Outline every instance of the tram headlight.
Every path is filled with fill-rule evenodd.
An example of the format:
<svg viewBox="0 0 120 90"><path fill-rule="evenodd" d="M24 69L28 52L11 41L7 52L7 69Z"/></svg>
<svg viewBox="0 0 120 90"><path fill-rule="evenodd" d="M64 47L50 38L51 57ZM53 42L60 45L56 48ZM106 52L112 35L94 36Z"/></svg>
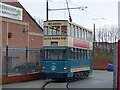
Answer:
<svg viewBox="0 0 120 90"><path fill-rule="evenodd" d="M57 70L56 69L56 66L52 66L51 69L53 71Z"/></svg>
<svg viewBox="0 0 120 90"><path fill-rule="evenodd" d="M42 70L45 70L45 67L42 67Z"/></svg>
<svg viewBox="0 0 120 90"><path fill-rule="evenodd" d="M67 70L67 67L62 68L65 70Z"/></svg>

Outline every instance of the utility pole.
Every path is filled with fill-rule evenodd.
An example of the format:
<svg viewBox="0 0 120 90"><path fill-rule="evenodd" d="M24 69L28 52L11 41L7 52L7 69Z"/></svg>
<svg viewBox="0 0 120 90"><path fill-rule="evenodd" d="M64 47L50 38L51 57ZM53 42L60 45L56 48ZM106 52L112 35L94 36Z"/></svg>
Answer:
<svg viewBox="0 0 120 90"><path fill-rule="evenodd" d="M93 29L93 51L95 48L95 24L94 22Z"/></svg>
<svg viewBox="0 0 120 90"><path fill-rule="evenodd" d="M95 43L95 22L93 26L94 34L94 38L93 39Z"/></svg>
<svg viewBox="0 0 120 90"><path fill-rule="evenodd" d="M49 8L48 4L48 0L46 0L46 20L47 22L49 17L48 16L48 8L49 10L48 6Z"/></svg>

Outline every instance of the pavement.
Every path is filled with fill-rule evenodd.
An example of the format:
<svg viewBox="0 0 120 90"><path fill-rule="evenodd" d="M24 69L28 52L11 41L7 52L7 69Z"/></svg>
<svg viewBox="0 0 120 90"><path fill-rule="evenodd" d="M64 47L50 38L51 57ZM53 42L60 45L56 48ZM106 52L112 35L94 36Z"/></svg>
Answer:
<svg viewBox="0 0 120 90"><path fill-rule="evenodd" d="M113 72L110 72L102 70L94 70L93 75L86 79L81 80L73 82L69 84L69 88L113 88ZM3 85L2 88L40 88L49 80L33 80L35 81L30 81L17 83L7 84ZM65 88L66 83L52 83L46 86L48 88Z"/></svg>

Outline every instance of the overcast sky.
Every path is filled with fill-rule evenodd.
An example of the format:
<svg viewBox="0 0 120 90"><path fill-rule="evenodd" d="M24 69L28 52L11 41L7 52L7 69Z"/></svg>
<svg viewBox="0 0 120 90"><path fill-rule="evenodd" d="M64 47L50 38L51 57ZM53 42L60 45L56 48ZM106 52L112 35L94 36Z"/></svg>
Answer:
<svg viewBox="0 0 120 90"><path fill-rule="evenodd" d="M70 9L71 8L74 7L88 7L84 11L80 9L70 10L73 22L81 25L87 28L92 29L93 29L93 25L94 23L96 24L96 28L105 26L116 25L118 24L118 1L120 0L68 0ZM46 0L18 0L31 15L32 16L34 16L44 20L46 20ZM53 20L57 19L62 20L68 20L68 11L66 10L62 11L50 11L49 14L49 20ZM49 7L50 9L61 8L66 8L66 0L49 0ZM94 19L96 20L91 20Z"/></svg>

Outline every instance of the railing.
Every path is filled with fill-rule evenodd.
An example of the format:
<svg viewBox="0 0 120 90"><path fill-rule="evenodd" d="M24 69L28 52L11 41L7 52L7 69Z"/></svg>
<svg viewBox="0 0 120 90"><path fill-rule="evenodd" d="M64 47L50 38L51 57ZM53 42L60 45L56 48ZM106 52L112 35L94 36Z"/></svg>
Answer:
<svg viewBox="0 0 120 90"><path fill-rule="evenodd" d="M25 47L27 48L15 48L7 47L9 48L3 47L2 46L1 52L2 56L1 54L2 62L1 60L2 64L2 75L0 76L6 76L20 74L30 73L37 72L41 72L41 64L42 62L40 57L41 57L40 49L32 49Z"/></svg>

